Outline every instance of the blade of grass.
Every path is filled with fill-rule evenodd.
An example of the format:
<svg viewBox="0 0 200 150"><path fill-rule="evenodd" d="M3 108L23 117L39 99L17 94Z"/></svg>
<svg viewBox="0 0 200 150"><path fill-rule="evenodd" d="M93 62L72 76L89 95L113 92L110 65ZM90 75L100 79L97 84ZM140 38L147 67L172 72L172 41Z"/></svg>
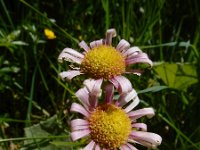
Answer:
<svg viewBox="0 0 200 150"><path fill-rule="evenodd" d="M0 0L1 4L6 15L10 24L13 29L14 29L14 25L12 21L11 16L10 16L6 6L3 0Z"/></svg>
<svg viewBox="0 0 200 150"><path fill-rule="evenodd" d="M158 114L158 116L173 128L177 133L178 134L184 138L184 139L198 150L199 150L200 147L196 145L182 132L172 123L166 118L161 114Z"/></svg>
<svg viewBox="0 0 200 150"><path fill-rule="evenodd" d="M105 20L106 30L109 29L110 25L110 19L109 15L110 17L109 12L109 1L107 0L102 0L102 2L101 0L102 4L105 14Z"/></svg>
<svg viewBox="0 0 200 150"><path fill-rule="evenodd" d="M30 123L31 121L31 117L29 116L31 116L32 108L32 102L34 93L35 83L36 76L37 70L37 66L36 66L33 73L31 85L30 93L29 100L30 100L28 104L28 106L26 120L30 121L30 122L27 122L25 126L27 126L25 127L32 125Z"/></svg>

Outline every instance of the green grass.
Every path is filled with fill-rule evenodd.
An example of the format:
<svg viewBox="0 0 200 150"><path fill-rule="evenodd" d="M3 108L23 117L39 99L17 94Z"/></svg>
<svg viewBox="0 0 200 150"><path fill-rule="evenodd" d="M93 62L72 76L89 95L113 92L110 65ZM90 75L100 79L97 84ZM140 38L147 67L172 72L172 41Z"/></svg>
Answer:
<svg viewBox="0 0 200 150"><path fill-rule="evenodd" d="M96 39L104 37L106 29L111 28L116 28L118 35L113 41L116 45L119 40L123 38L130 42L132 46L137 45L148 54L156 65L150 70L146 70L142 77L126 75L132 82L133 86L139 92L139 96L142 101L139 107L152 106L156 111L156 116L151 120L146 121L150 131L154 132L161 135L163 139L162 145L157 148L161 150L196 150L200 149L200 120L198 120L200 104L199 98L200 80L200 63L199 52L200 22L199 1L195 0L187 1L175 1L167 0L143 1L131 0L121 1L117 0L87 1L62 0L56 1L51 0L35 1L17 0L13 2L4 0L0 0L0 77L1 81L0 86L0 148L7 150L12 143L19 148L30 149L44 149L45 146L49 149L67 149L76 149L84 145L85 141L81 140L72 144L69 138L70 127L68 121L76 115L69 113L71 103L78 100L74 94L82 85L84 77L74 79L71 83L64 82L58 77L58 73L62 70L68 69L67 64L59 64L57 58L60 52L66 47L71 47L75 49L80 50L78 46L79 41L83 40L88 43ZM57 37L55 40L47 40L43 33L44 28L48 28L54 31ZM31 134L35 132L41 132L44 136ZM52 119L52 115L57 117Z"/></svg>

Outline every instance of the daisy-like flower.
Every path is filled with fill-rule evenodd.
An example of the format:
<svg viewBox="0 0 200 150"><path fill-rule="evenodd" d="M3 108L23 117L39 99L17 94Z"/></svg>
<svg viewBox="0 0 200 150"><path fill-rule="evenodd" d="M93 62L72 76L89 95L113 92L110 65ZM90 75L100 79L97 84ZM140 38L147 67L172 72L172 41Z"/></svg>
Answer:
<svg viewBox="0 0 200 150"><path fill-rule="evenodd" d="M88 144L82 150L114 150L118 149L125 150L137 150L135 143L143 145L149 148L155 149L159 145L161 144L162 138L158 134L147 132L147 125L143 123L138 123L136 119L146 116L150 118L154 115L154 110L151 108L146 108L135 110L133 110L137 105L139 103L139 99L135 90L133 89L127 93L121 94L117 101L113 101L114 90L112 84L108 84L105 88L105 96L104 103L98 105L98 99L101 93L100 87L95 84L96 80L88 80L85 83L86 86L77 91L76 95L83 105L74 102L71 107L71 112L77 112L85 116L83 119L75 119L71 121L71 130L72 128L71 137L73 141L83 138L88 138Z"/></svg>
<svg viewBox="0 0 200 150"><path fill-rule="evenodd" d="M152 61L148 58L147 54L142 52L138 47L130 47L130 44L126 40L122 39L115 48L112 45L112 38L116 36L116 29L109 29L106 33L106 38L91 42L89 47L84 41L79 43L79 46L85 50L82 54L73 49L69 48L65 48L61 53L58 58L58 62L68 61L79 64L79 68L75 67L70 70L59 73L62 79L70 80L74 77L81 74L86 74L90 78L97 80L101 80L105 79L111 82L116 85L117 84L123 84L126 79L121 74L127 73L131 73L140 75L142 72L142 70L136 69L131 69L128 66L138 63L143 63L148 64L152 67ZM122 88L123 90L123 85L120 85Z"/></svg>

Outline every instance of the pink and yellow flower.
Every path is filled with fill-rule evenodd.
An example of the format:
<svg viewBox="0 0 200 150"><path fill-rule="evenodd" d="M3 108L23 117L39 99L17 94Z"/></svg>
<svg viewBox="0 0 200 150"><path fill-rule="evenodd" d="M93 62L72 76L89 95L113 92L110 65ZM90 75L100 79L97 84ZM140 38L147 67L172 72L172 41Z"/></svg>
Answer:
<svg viewBox="0 0 200 150"><path fill-rule="evenodd" d="M140 75L142 72L142 70L136 69L130 69L130 65L141 63L149 64L149 66L152 66L152 61L148 58L147 54L143 52L137 47L130 47L130 44L126 40L122 39L115 48L112 45L112 38L116 36L116 29L109 29L106 33L106 38L98 40L91 42L89 47L84 41L79 43L79 46L85 50L85 52L81 53L73 49L69 48L65 48L60 54L58 58L59 62L67 61L78 64L78 67L74 67L70 70L61 72L60 75L62 79L70 80L76 76L82 74L86 74L90 78L97 80L102 80L104 79L109 81L116 85L116 84L120 84L123 89L123 82L130 82L128 81L123 81L127 79L121 75L127 73L131 73Z"/></svg>
<svg viewBox="0 0 200 150"><path fill-rule="evenodd" d="M85 81L85 86L76 92L76 95L80 101L82 105L77 103L73 103L71 107L71 112L77 112L83 115L85 117L82 119L75 119L71 121L71 130L72 128L71 137L73 141L83 138L88 138L88 144L84 148L84 150L101 150L99 149L108 150L113 150L117 149L126 150L137 150L134 144L140 144L150 148L154 149L161 144L162 138L158 134L147 132L147 125L143 123L138 123L136 120L144 116L151 118L155 115L153 108L145 108L136 110L132 110L139 104L139 99L135 90L133 89L126 93L121 94L117 100L113 100L114 90L111 84L106 85L105 89L105 98L103 103L98 102L98 99L101 94L100 84L96 84L94 79Z"/></svg>

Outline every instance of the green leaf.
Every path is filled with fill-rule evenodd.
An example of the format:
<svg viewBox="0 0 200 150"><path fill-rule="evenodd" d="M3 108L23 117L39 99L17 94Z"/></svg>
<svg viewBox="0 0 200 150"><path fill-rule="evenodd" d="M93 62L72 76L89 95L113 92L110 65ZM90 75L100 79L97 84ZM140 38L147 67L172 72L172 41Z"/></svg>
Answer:
<svg viewBox="0 0 200 150"><path fill-rule="evenodd" d="M42 121L38 124L25 128L25 136L30 140L25 140L24 142L24 146L20 149L23 150L39 150L37 149L44 150L71 150L71 147L69 146L67 147L66 145L64 146L52 144L50 143L54 140L62 142L71 142L69 138L69 134L65 133L59 126L58 122L57 117L55 114L54 116L50 118L45 121ZM41 137L43 138L40 138ZM57 137L59 138L56 138ZM60 138L61 137L63 138Z"/></svg>
<svg viewBox="0 0 200 150"><path fill-rule="evenodd" d="M195 66L192 64L188 64L168 63L163 63L156 66L153 68L166 85L172 88L185 90L191 85L199 81L197 79L197 74Z"/></svg>
<svg viewBox="0 0 200 150"><path fill-rule="evenodd" d="M20 45L27 46L28 44L28 43L21 41L12 41L11 43L15 45Z"/></svg>
<svg viewBox="0 0 200 150"><path fill-rule="evenodd" d="M155 87L151 87L137 92L138 94L150 92L157 92L168 88L168 86L153 86Z"/></svg>

